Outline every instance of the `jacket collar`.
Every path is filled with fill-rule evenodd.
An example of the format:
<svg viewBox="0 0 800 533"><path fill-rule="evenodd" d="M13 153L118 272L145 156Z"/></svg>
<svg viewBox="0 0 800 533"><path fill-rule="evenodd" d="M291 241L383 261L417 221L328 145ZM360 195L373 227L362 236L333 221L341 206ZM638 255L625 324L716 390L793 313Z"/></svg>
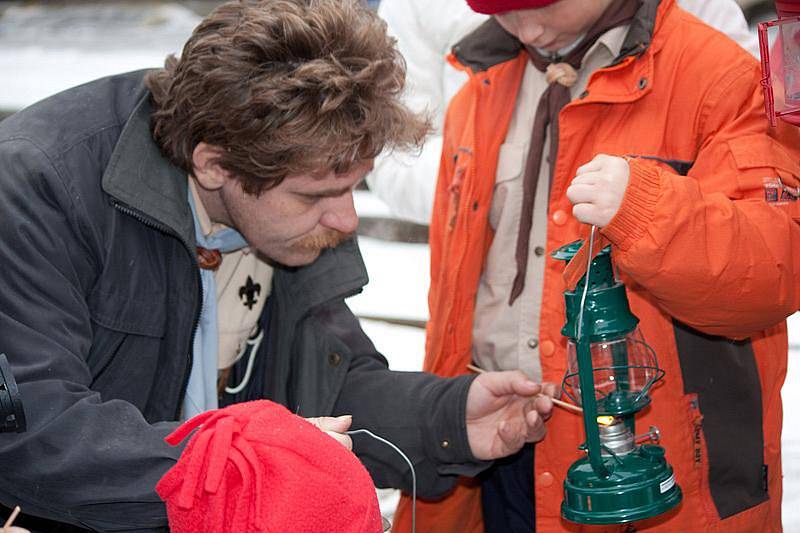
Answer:
<svg viewBox="0 0 800 533"><path fill-rule="evenodd" d="M138 103L125 125L102 178L102 187L107 193L127 207L134 209L160 225L165 226L174 232L192 249L195 244L193 217L188 202L188 182L185 172L172 164L162 155L151 134L150 121L152 110L148 91Z"/></svg>
<svg viewBox="0 0 800 533"><path fill-rule="evenodd" d="M470 69L475 73L485 71L494 66L517 57L523 48L519 40L504 30L492 17L464 38L453 47L452 52L456 59L464 66ZM651 44L655 28L658 8L661 0L642 0L642 5L632 21L619 55L612 64L617 64L627 57L643 53Z"/></svg>
<svg viewBox="0 0 800 533"><path fill-rule="evenodd" d="M281 300L302 312L338 298L344 298L357 293L368 283L368 276L356 239L354 238L342 243L334 249L325 250L314 263L300 268L276 268L274 288Z"/></svg>
<svg viewBox="0 0 800 533"><path fill-rule="evenodd" d="M162 154L152 138L150 124L152 109L148 92L138 103L123 129L102 179L102 188L117 201L145 216L149 221L166 227L177 234L192 251L195 245L194 222L188 200L188 180L184 171L170 163ZM352 239L331 250L327 250L312 264L299 268L276 268L275 279L276 290L282 290L294 309L308 309L333 299L359 291L368 280L365 266L356 242Z"/></svg>
<svg viewBox="0 0 800 533"><path fill-rule="evenodd" d="M659 6L663 0L643 0L640 7L631 23L630 29L621 49L620 53L614 63L617 64L627 57L634 55L639 55L649 48L652 42L655 31Z"/></svg>

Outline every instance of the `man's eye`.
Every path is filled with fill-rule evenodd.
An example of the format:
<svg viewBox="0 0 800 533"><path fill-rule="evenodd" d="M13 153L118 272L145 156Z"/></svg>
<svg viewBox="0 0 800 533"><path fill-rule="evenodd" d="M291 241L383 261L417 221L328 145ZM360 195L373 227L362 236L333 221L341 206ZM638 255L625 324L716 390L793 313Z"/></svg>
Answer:
<svg viewBox="0 0 800 533"><path fill-rule="evenodd" d="M319 197L311 195L302 194L298 194L299 199L300 198L302 202L306 204L311 205L315 204L319 199Z"/></svg>

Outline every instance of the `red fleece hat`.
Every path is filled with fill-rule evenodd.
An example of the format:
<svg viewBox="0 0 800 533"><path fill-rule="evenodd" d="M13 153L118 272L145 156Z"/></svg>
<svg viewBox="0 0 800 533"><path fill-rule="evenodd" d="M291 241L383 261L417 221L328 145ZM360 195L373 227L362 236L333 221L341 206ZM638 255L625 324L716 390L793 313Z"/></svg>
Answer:
<svg viewBox="0 0 800 533"><path fill-rule="evenodd" d="M468 5L476 12L490 15L514 10L523 9L541 8L554 3L559 0L467 0Z"/></svg>
<svg viewBox="0 0 800 533"><path fill-rule="evenodd" d="M382 531L381 520L376 494L371 477L356 457L339 443L307 421L271 401L261 400L238 404L198 415L181 426L165 440L172 445L179 443L198 427L176 465L165 474L156 486L156 491L166 503L171 533L232 532L308 533L323 531L331 533L377 533Z"/></svg>

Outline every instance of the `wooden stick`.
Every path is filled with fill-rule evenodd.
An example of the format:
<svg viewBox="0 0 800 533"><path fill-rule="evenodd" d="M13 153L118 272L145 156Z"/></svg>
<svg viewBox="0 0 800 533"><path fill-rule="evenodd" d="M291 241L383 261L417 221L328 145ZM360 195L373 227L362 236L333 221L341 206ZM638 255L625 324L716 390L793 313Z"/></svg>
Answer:
<svg viewBox="0 0 800 533"><path fill-rule="evenodd" d="M555 405L567 410L570 410L577 413L583 413L583 409L580 407L575 405L555 398L550 398Z"/></svg>
<svg viewBox="0 0 800 533"><path fill-rule="evenodd" d="M21 510L20 506L16 505L11 514L4 524L2 529L3 533L6 533L8 528L12 525L14 521L17 517Z"/></svg>
<svg viewBox="0 0 800 533"><path fill-rule="evenodd" d="M583 409L580 407L564 401L554 398L550 398L555 405L567 410L570 410L574 412L582 413ZM467 364L467 369L480 374L486 372L485 370L471 364ZM539 394L537 397L545 395Z"/></svg>

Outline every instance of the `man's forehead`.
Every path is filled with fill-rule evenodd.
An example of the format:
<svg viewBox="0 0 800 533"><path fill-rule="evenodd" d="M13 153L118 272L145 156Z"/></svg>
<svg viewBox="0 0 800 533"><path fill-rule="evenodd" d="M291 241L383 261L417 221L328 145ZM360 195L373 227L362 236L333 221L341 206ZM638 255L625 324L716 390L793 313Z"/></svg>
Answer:
<svg viewBox="0 0 800 533"><path fill-rule="evenodd" d="M319 191L345 191L351 188L357 183L362 180L367 173L372 169L372 164L362 165L355 166L347 171L338 173L329 169L317 172L312 172L297 174L291 174L284 180L284 184L293 189L297 190L318 192Z"/></svg>
<svg viewBox="0 0 800 533"><path fill-rule="evenodd" d="M347 169L342 171L337 171L331 168L327 168L295 174L288 174L287 179L297 180L294 183L327 184L340 184L346 181L358 181L375 166L371 159L370 161L355 163Z"/></svg>

